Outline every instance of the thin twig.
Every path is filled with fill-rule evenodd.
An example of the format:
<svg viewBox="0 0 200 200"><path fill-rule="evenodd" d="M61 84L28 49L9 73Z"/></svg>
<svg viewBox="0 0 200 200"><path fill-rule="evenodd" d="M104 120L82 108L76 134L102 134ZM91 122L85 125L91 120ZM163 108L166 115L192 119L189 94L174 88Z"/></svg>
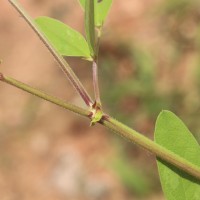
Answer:
<svg viewBox="0 0 200 200"><path fill-rule="evenodd" d="M96 33L97 33L96 37L95 52L96 54L92 64L93 78L93 85L95 97L95 101L97 104L97 105L101 106L100 90L99 86L98 71L99 70L98 65L98 58L99 52L100 40L102 27L98 28L96 28Z"/></svg>
<svg viewBox="0 0 200 200"><path fill-rule="evenodd" d="M99 88L98 73L98 67L96 62L94 60L92 65L93 77L93 86L94 90L95 98L96 103L100 105L98 106L101 106L100 93Z"/></svg>
<svg viewBox="0 0 200 200"><path fill-rule="evenodd" d="M14 0L8 0L11 4L18 12L24 19L27 23L38 36L44 44L48 49L58 63L62 70L68 78L76 90L80 95L86 104L87 106L91 107L93 103L92 99L91 98L87 92L82 84L74 73L70 66L68 64L64 59L55 49L50 43L44 35L38 28L34 21L24 10L18 2Z"/></svg>
<svg viewBox="0 0 200 200"><path fill-rule="evenodd" d="M7 83L10 85L11 85L27 92L31 94L39 97L45 100L55 104L65 109L69 110L73 112L81 115L87 117L90 115L90 111L84 109L72 104L65 102L62 100L54 96L47 94L40 90L34 88L26 84L16 80L10 77L4 76L1 72L0 74L0 81Z"/></svg>

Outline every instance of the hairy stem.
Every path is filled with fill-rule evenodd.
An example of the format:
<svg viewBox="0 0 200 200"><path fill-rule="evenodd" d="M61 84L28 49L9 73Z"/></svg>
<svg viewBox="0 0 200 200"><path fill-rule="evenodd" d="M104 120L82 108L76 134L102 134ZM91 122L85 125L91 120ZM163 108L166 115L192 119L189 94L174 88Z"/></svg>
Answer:
<svg viewBox="0 0 200 200"><path fill-rule="evenodd" d="M139 133L118 121L110 117L106 114L104 114L104 116L100 122L103 125L123 137L145 149L153 154L157 157L175 166L185 172L200 180L200 167L199 167L195 165L183 158L168 150L160 145L156 143ZM89 110L86 110L74 105L69 104L60 99L57 98L44 93L43 92L31 87L12 78L4 76L0 73L0 81L7 83L23 90L41 98L53 103L63 108L67 109L71 111L79 114L86 117L90 117L91 113Z"/></svg>
<svg viewBox="0 0 200 200"><path fill-rule="evenodd" d="M92 106L93 102L91 99L91 98L85 89L82 84L74 73L70 66L68 64L64 59L55 49L49 42L42 32L40 31L34 21L24 10L19 3L15 0L8 0L11 4L18 12L24 19L27 23L38 36L44 44L48 49L55 59L59 64L60 67L66 76L67 76L71 83L82 98L87 106Z"/></svg>
<svg viewBox="0 0 200 200"><path fill-rule="evenodd" d="M90 112L89 111L74 105L67 103L60 99L51 95L49 95L45 93L44 92L34 88L28 85L14 79L10 77L5 76L0 73L0 81L7 83L18 88L27 92L43 99L50 102L55 104L63 108L71 111L75 113L79 114L83 116L89 116Z"/></svg>

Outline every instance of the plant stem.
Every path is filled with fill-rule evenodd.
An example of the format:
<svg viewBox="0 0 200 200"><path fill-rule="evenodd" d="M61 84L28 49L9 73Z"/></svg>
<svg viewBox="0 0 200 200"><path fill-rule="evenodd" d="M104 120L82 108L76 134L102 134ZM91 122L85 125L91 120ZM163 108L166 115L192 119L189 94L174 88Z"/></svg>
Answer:
<svg viewBox="0 0 200 200"><path fill-rule="evenodd" d="M169 150L154 142L141 134L118 121L110 117L106 117L102 124L117 133L121 136L138 145L142 147L152 153L158 158L167 162L175 166L185 172L200 180L200 167L197 166L188 161Z"/></svg>
<svg viewBox="0 0 200 200"><path fill-rule="evenodd" d="M90 113L89 111L74 105L67 103L60 99L51 95L49 95L45 93L44 92L34 88L28 85L14 79L10 77L5 76L0 73L0 81L7 83L11 85L27 92L43 99L50 102L55 104L63 108L71 111L75 113L79 114L83 116L88 117Z"/></svg>
<svg viewBox="0 0 200 200"><path fill-rule="evenodd" d="M93 61L92 67L93 75L93 85L95 97L95 102L96 100L97 105L101 106L100 93L99 88L98 73L98 67L96 61Z"/></svg>
<svg viewBox="0 0 200 200"><path fill-rule="evenodd" d="M167 149L149 139L136 131L121 123L105 114L100 123L103 125L123 137L145 149L155 155L156 157L168 162L169 163L175 166L183 171L200 180L200 167L199 167L195 165L183 158L179 156ZM4 76L0 73L0 81L7 83L23 90L34 95L53 103L61 107L86 117L90 118L91 112L88 110L83 109L77 106L67 103L62 100L50 95L43 93L43 92L29 86L12 78Z"/></svg>
<svg viewBox="0 0 200 200"><path fill-rule="evenodd" d="M98 54L96 54L95 43L95 23L94 19L95 17L94 4L94 0L86 0L85 3L85 26L86 38L90 49L90 53L93 58Z"/></svg>
<svg viewBox="0 0 200 200"><path fill-rule="evenodd" d="M24 19L27 23L38 36L44 44L48 49L55 59L59 64L60 67L66 76L67 76L71 83L82 98L87 106L91 107L93 103L92 99L91 98L87 92L82 84L74 73L70 66L68 64L64 59L55 49L49 42L42 32L40 31L34 21L24 10L19 3L15 0L8 0L11 4L18 12Z"/></svg>
<svg viewBox="0 0 200 200"><path fill-rule="evenodd" d="M96 100L97 105L101 107L100 88L99 90L98 70L98 62L99 48L100 42L101 32L101 28L97 28L96 31L97 35L96 36L95 51L96 53L95 57L93 61L92 67L93 75L93 85L95 97L95 102Z"/></svg>

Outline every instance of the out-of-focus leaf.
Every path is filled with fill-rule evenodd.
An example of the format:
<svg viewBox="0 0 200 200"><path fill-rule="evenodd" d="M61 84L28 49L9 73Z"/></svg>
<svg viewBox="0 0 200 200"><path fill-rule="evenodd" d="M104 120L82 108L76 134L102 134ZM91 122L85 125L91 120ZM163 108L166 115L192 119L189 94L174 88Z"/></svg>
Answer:
<svg viewBox="0 0 200 200"><path fill-rule="evenodd" d="M171 112L167 111L162 111L158 118L156 123L155 134L155 140L156 142L169 150L186 159L192 163L200 167L200 147L196 140L184 124L176 115ZM199 181L185 173L181 171L177 168L167 163L160 159L157 159L158 168L161 182L164 193L168 200L200 200L200 181Z"/></svg>
<svg viewBox="0 0 200 200"><path fill-rule="evenodd" d="M95 10L95 26L99 26L98 27L102 26L105 20L105 19L107 16L112 3L112 0L94 0ZM86 0L79 0L79 1L83 8L85 8L85 4Z"/></svg>
<svg viewBox="0 0 200 200"><path fill-rule="evenodd" d="M47 17L39 17L34 20L39 28L44 34L49 41L60 54L64 56L72 56L83 57L89 60L91 59L90 52L88 45L85 39L80 33L61 22L57 20Z"/></svg>

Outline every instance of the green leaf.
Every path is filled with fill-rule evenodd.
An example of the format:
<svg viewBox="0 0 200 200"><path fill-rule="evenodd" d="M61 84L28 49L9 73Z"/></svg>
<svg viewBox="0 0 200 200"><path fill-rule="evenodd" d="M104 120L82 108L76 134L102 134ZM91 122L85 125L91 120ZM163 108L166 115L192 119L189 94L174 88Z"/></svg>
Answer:
<svg viewBox="0 0 200 200"><path fill-rule="evenodd" d="M199 145L191 133L180 119L176 115L169 111L162 111L159 116L156 123L155 134L155 141L159 144L171 151L184 158L194 164L200 167L200 147ZM160 159L157 159L158 168L161 182L164 193L168 200L200 200L200 181L181 171L177 168L171 165Z"/></svg>
<svg viewBox="0 0 200 200"><path fill-rule="evenodd" d="M61 22L57 20L47 17L40 17L36 19L35 20L35 21L40 30L43 32L46 37L60 54L64 56L74 56L83 57L89 60L91 60L90 51L87 43L84 37L78 32Z"/></svg>
<svg viewBox="0 0 200 200"><path fill-rule="evenodd" d="M86 0L85 5L85 26L86 36L90 50L92 58L93 56L94 58L95 52L95 33L94 16L94 0Z"/></svg>
<svg viewBox="0 0 200 200"><path fill-rule="evenodd" d="M105 19L107 16L112 3L112 0L94 0L95 10L95 26L100 27L102 26L105 20ZM86 0L79 0L83 8L85 8L85 4Z"/></svg>

